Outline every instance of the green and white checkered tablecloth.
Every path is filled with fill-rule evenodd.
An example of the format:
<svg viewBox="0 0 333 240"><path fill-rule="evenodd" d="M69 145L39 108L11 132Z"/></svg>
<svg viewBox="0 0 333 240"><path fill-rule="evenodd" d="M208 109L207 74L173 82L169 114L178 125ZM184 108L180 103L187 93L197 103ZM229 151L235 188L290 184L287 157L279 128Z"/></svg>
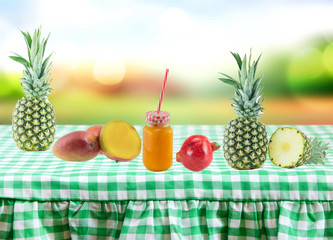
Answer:
<svg viewBox="0 0 333 240"><path fill-rule="evenodd" d="M16 147L12 139L10 126L0 126L0 239L228 239L333 239L333 158L332 143L327 155L329 160L324 166L308 165L293 169L284 169L276 167L268 159L262 168L249 171L238 171L229 167L224 159L222 150L215 151L213 163L202 172L191 172L174 160L173 166L168 171L157 173L146 170L143 165L141 155L132 161L125 163L117 163L101 155L92 160L80 163L63 161L55 157L50 150L43 152L23 152ZM174 126L174 154L179 150L184 140L189 136L195 134L204 134L212 141L222 143L223 126L210 126ZM309 136L318 138L326 142L333 142L333 126L296 126ZM76 130L86 130L89 126L57 126L57 138ZM267 126L269 137L278 126ZM136 126L141 135L143 126Z"/></svg>

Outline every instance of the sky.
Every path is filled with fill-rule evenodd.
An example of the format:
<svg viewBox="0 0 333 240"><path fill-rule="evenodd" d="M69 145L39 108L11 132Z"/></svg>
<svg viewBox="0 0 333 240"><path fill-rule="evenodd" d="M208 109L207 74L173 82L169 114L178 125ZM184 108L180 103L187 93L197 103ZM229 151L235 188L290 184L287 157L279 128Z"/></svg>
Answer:
<svg viewBox="0 0 333 240"><path fill-rule="evenodd" d="M41 24L44 33L52 32L47 49L54 49L53 61L55 68L61 68L67 71L82 70L87 62L92 62L94 77L103 84L112 84L121 82L130 69L139 69L163 76L163 72L166 67L170 68L170 72L180 77L186 86L199 89L207 78L216 78L216 74L222 67L227 68L235 65L228 51L244 53L252 48L255 56L264 51L268 56L271 52L295 48L305 40L317 35L333 34L332 14L333 10L333 1L246 1L212 0L154 1L150 0L138 1L127 0L117 1L60 0L56 1L46 0L23 1L13 0L0 0L0 71L22 71L22 67L7 58L11 51L25 55L25 42L17 29L32 31Z"/></svg>

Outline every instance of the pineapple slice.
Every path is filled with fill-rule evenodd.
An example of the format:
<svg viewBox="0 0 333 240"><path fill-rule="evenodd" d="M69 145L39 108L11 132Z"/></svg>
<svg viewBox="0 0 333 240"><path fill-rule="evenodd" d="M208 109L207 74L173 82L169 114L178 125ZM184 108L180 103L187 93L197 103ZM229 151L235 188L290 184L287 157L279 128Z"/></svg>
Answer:
<svg viewBox="0 0 333 240"><path fill-rule="evenodd" d="M274 132L269 142L268 150L271 161L276 165L280 167L287 168L292 168L300 166L307 163L324 164L323 160L327 159L325 150L326 151L328 147L328 144L322 144L317 138L313 139L309 139L304 133L295 128L287 127L281 127Z"/></svg>

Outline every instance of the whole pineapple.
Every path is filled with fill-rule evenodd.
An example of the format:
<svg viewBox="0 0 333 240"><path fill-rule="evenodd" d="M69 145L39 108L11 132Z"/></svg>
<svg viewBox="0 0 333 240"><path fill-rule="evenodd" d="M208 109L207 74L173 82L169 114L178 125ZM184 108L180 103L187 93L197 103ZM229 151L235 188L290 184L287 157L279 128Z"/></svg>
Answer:
<svg viewBox="0 0 333 240"><path fill-rule="evenodd" d="M12 117L12 132L15 143L21 150L30 151L43 151L49 149L54 140L56 123L54 110L52 105L49 103L47 95L51 93L50 85L52 80L50 77L51 61L49 64L51 53L44 61L43 59L46 45L49 37L41 39L41 33L40 28L34 31L32 36L27 32L21 31L24 37L28 51L28 61L14 52L15 56L10 56L11 59L24 65L23 78L21 78L21 85L25 94L23 98L19 100L15 107Z"/></svg>
<svg viewBox="0 0 333 240"><path fill-rule="evenodd" d="M260 85L263 77L255 78L256 71L260 56L251 65L251 53L250 53L248 67L247 64L247 58L245 54L243 61L238 53L232 53L237 62L239 69L238 73L239 81L225 74L221 73L224 77L218 79L235 87L236 89L232 105L238 117L232 120L226 125L224 133L224 147L223 147L225 159L230 166L236 169L243 170L255 169L262 166L266 159L268 145L267 134L265 125L258 121L259 115L263 113L261 94L263 89Z"/></svg>

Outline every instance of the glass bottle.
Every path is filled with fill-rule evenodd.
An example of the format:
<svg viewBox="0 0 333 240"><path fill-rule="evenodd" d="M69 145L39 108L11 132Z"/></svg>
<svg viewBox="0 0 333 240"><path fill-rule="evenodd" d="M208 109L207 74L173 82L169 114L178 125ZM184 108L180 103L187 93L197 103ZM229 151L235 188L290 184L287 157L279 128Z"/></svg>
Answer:
<svg viewBox="0 0 333 240"><path fill-rule="evenodd" d="M146 125L143 129L143 153L142 157L144 165L148 170L158 172L167 170L171 167L173 158L173 131L170 125L170 114L165 111L156 112L158 111L150 111L146 113Z"/></svg>

